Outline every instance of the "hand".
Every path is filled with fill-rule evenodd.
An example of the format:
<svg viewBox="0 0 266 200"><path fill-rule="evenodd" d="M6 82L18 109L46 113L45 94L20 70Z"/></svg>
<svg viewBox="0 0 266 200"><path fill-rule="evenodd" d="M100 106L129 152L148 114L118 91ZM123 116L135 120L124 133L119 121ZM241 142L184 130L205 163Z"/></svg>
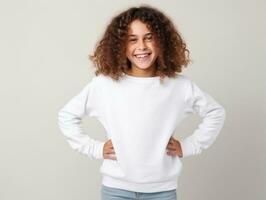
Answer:
<svg viewBox="0 0 266 200"><path fill-rule="evenodd" d="M180 142L173 137L171 135L171 137L168 143L167 148L167 155L174 156L184 157L183 156L183 155L181 147Z"/></svg>
<svg viewBox="0 0 266 200"><path fill-rule="evenodd" d="M103 155L104 159L106 159L117 160L114 149L112 143L111 139L110 139L106 141L104 145L103 151Z"/></svg>

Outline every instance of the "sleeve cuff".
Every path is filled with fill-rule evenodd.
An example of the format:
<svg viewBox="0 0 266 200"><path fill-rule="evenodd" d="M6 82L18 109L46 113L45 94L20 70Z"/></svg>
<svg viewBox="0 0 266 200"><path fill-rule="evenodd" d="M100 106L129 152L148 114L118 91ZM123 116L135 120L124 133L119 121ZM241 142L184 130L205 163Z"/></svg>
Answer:
<svg viewBox="0 0 266 200"><path fill-rule="evenodd" d="M94 144L93 143L94 148L93 153L91 156L88 157L92 160L99 159L103 159L103 151L104 143L106 142L97 141L99 140L94 140L93 142Z"/></svg>
<svg viewBox="0 0 266 200"><path fill-rule="evenodd" d="M191 142L189 137L186 138L180 141L181 148L182 150L182 157L180 158L183 158L193 155L193 144Z"/></svg>
<svg viewBox="0 0 266 200"><path fill-rule="evenodd" d="M105 142L96 141L97 148L96 149L95 156L94 154L95 159L103 159L103 149Z"/></svg>

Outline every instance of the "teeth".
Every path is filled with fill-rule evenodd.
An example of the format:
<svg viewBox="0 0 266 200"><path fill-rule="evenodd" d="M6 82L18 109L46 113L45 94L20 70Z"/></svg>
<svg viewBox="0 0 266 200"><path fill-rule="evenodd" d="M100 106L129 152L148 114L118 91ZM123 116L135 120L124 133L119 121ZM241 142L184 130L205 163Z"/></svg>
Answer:
<svg viewBox="0 0 266 200"><path fill-rule="evenodd" d="M136 55L137 58L143 58L148 56L148 54L143 54L139 55Z"/></svg>

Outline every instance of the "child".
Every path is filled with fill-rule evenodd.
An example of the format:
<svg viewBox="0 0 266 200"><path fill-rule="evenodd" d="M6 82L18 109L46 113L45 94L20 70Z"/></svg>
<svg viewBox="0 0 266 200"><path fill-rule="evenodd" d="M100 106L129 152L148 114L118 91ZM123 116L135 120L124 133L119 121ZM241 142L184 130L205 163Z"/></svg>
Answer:
<svg viewBox="0 0 266 200"><path fill-rule="evenodd" d="M176 199L177 180L181 172L182 166L181 158L199 154L213 143L223 126L225 118L225 109L209 95L200 89L195 83L185 76L180 74L182 68L189 63L189 52L184 41L169 18L159 10L148 6L131 8L114 17L108 26L103 37L97 45L94 55L90 57L97 68L96 75L83 89L80 93L71 99L58 113L60 129L73 149L86 155L91 159L100 159L104 160L99 171L103 174L101 193L102 200L117 199L151 199L172 200ZM105 129L108 140L104 142L95 140L84 134L81 125L81 121L84 116L96 117L102 124ZM175 129L183 119L194 112L204 118L202 122L192 134L180 141L173 137Z"/></svg>

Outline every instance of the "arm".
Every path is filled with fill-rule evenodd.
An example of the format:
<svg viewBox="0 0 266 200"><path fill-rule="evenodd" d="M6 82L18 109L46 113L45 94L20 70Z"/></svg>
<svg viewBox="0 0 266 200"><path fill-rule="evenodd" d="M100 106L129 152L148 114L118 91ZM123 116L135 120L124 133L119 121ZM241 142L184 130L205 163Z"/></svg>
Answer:
<svg viewBox="0 0 266 200"><path fill-rule="evenodd" d="M186 98L186 102L187 108L185 112L188 113L195 113L202 117L203 119L196 130L190 135L184 139L180 141L182 152L182 157L186 157L192 155L200 154L203 149L207 149L214 141L217 137L224 123L226 114L225 109L208 94L204 92L193 82L189 80L188 83Z"/></svg>
<svg viewBox="0 0 266 200"><path fill-rule="evenodd" d="M58 124L62 134L67 137L67 141L72 148L80 153L87 155L91 160L96 159L103 159L103 150L104 142L97 141L91 138L87 135L83 133L83 129L81 125L82 118L86 115L91 116L100 116L100 109L98 96L96 94L100 91L96 91L95 84L93 80L85 86L80 93L72 98L58 113Z"/></svg>

